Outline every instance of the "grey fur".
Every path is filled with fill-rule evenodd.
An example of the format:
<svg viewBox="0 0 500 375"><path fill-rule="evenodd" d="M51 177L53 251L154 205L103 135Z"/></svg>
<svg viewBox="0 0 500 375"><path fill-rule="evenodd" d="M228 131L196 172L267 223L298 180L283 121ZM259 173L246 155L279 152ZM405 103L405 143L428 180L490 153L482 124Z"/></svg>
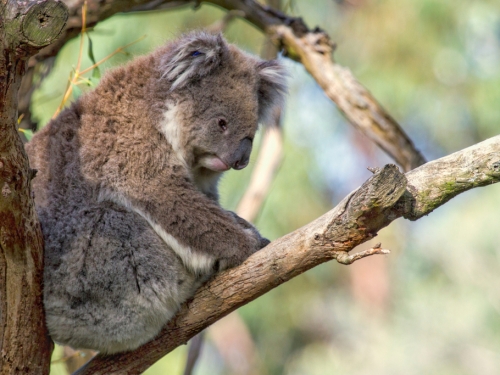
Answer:
<svg viewBox="0 0 500 375"><path fill-rule="evenodd" d="M237 265L268 243L251 224L220 207L218 203L217 182L222 172L232 166L238 170L246 165L257 125L282 99L285 88L283 68L276 61L264 62L242 52L219 36L201 33L192 33L105 75L97 89L85 95L39 132L27 146L31 165L40 171L34 180L35 200L45 239L44 301L49 332L55 341L78 348L88 348L108 353L131 350L152 339L201 284L217 271Z"/></svg>

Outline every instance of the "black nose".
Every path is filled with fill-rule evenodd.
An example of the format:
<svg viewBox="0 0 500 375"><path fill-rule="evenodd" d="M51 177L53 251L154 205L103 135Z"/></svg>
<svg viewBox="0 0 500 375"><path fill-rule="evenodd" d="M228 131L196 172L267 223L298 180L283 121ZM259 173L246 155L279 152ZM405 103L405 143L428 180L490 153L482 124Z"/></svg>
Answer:
<svg viewBox="0 0 500 375"><path fill-rule="evenodd" d="M244 168L248 165L248 159L246 160L238 160L233 164L232 168L237 169L235 170L240 170Z"/></svg>
<svg viewBox="0 0 500 375"><path fill-rule="evenodd" d="M252 147L252 142L249 138L244 138L240 143L237 150L233 154L231 166L233 169L240 170L244 168L248 165L251 151Z"/></svg>

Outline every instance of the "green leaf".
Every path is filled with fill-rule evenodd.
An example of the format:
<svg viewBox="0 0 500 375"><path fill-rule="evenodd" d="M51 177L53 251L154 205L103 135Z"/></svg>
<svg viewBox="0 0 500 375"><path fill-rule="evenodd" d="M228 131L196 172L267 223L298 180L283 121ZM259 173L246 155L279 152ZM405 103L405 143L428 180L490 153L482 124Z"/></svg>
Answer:
<svg viewBox="0 0 500 375"><path fill-rule="evenodd" d="M19 128L18 130L23 133L28 141L30 141L33 136L33 131L29 129L27 129Z"/></svg>
<svg viewBox="0 0 500 375"><path fill-rule="evenodd" d="M96 65L96 60L93 51L93 43L88 33L86 33L89 42L88 51L88 55L93 65ZM98 66L95 66L92 73L92 77L96 78L100 78L101 76L101 74Z"/></svg>
<svg viewBox="0 0 500 375"><path fill-rule="evenodd" d="M82 95L82 91L81 88L76 85L72 83L73 88L72 91L72 96L75 101Z"/></svg>
<svg viewBox="0 0 500 375"><path fill-rule="evenodd" d="M88 79L88 86L92 87L96 87L98 84L100 80L100 77L96 77L92 76L92 77Z"/></svg>

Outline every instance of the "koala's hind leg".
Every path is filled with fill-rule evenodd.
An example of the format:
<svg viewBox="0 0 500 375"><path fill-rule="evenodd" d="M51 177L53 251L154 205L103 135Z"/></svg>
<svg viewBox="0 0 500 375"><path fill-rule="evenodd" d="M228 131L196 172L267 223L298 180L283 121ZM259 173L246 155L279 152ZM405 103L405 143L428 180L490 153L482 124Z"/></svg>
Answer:
<svg viewBox="0 0 500 375"><path fill-rule="evenodd" d="M110 203L102 203L101 205L65 215L64 222L77 224L60 229L58 241L52 241L49 227L47 235L44 299L48 329L54 341L78 348L87 348L109 353L131 350L152 339L177 310L180 304L192 295L202 282L186 270L179 259L140 216Z"/></svg>

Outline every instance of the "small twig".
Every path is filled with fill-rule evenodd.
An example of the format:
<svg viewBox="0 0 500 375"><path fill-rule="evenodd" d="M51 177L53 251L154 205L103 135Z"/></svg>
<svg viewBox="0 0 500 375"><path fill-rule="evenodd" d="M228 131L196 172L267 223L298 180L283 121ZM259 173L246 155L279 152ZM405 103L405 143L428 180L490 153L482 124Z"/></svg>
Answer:
<svg viewBox="0 0 500 375"><path fill-rule="evenodd" d="M77 64L73 78L71 73L68 81L64 96L61 102L55 112L52 118L55 118L61 111L72 92L72 85L73 79L77 79L74 77L77 77L80 69L83 52L84 37L86 30L87 1L85 0L82 9L82 26L80 36L80 43Z"/></svg>
<svg viewBox="0 0 500 375"><path fill-rule="evenodd" d="M119 47L113 52L107 56L97 62L91 66L83 70L78 74L81 75L85 74L89 72L106 61L110 58L117 54L122 52L127 48L136 43L146 38L146 34L137 39L123 46Z"/></svg>
<svg viewBox="0 0 500 375"><path fill-rule="evenodd" d="M76 71L80 71L81 62L83 54L84 36L86 32L86 26L87 4L87 0L85 0L82 9L82 27L80 35L79 55L78 56Z"/></svg>
<svg viewBox="0 0 500 375"><path fill-rule="evenodd" d="M358 260L369 256L378 254L385 255L390 253L390 250L381 248L381 243L377 243L375 246L369 249L350 255L346 252L341 251L337 253L336 259L339 264L349 265Z"/></svg>
<svg viewBox="0 0 500 375"><path fill-rule="evenodd" d="M80 44L78 58L76 68L70 74L65 92L61 101L52 118L55 118L61 111L71 95L73 91L73 87L83 83L89 83L90 81L84 78L83 75L93 70L113 56L123 51L128 47L140 41L145 38L145 35L125 45L118 48L113 52L84 70L80 70L82 61L84 41L87 30L86 24L87 10L87 0L85 0L82 10L82 27L80 35Z"/></svg>
<svg viewBox="0 0 500 375"><path fill-rule="evenodd" d="M139 38L123 46L118 48L113 52L94 64L87 68L79 72L79 64L74 72L70 74L64 96L59 106L54 114L52 118L57 117L69 98L71 94L73 89L73 85L78 85L83 83L87 83L90 81L81 76L87 73L94 69L115 55L122 52L127 48L132 45L142 40L147 36L144 35Z"/></svg>

